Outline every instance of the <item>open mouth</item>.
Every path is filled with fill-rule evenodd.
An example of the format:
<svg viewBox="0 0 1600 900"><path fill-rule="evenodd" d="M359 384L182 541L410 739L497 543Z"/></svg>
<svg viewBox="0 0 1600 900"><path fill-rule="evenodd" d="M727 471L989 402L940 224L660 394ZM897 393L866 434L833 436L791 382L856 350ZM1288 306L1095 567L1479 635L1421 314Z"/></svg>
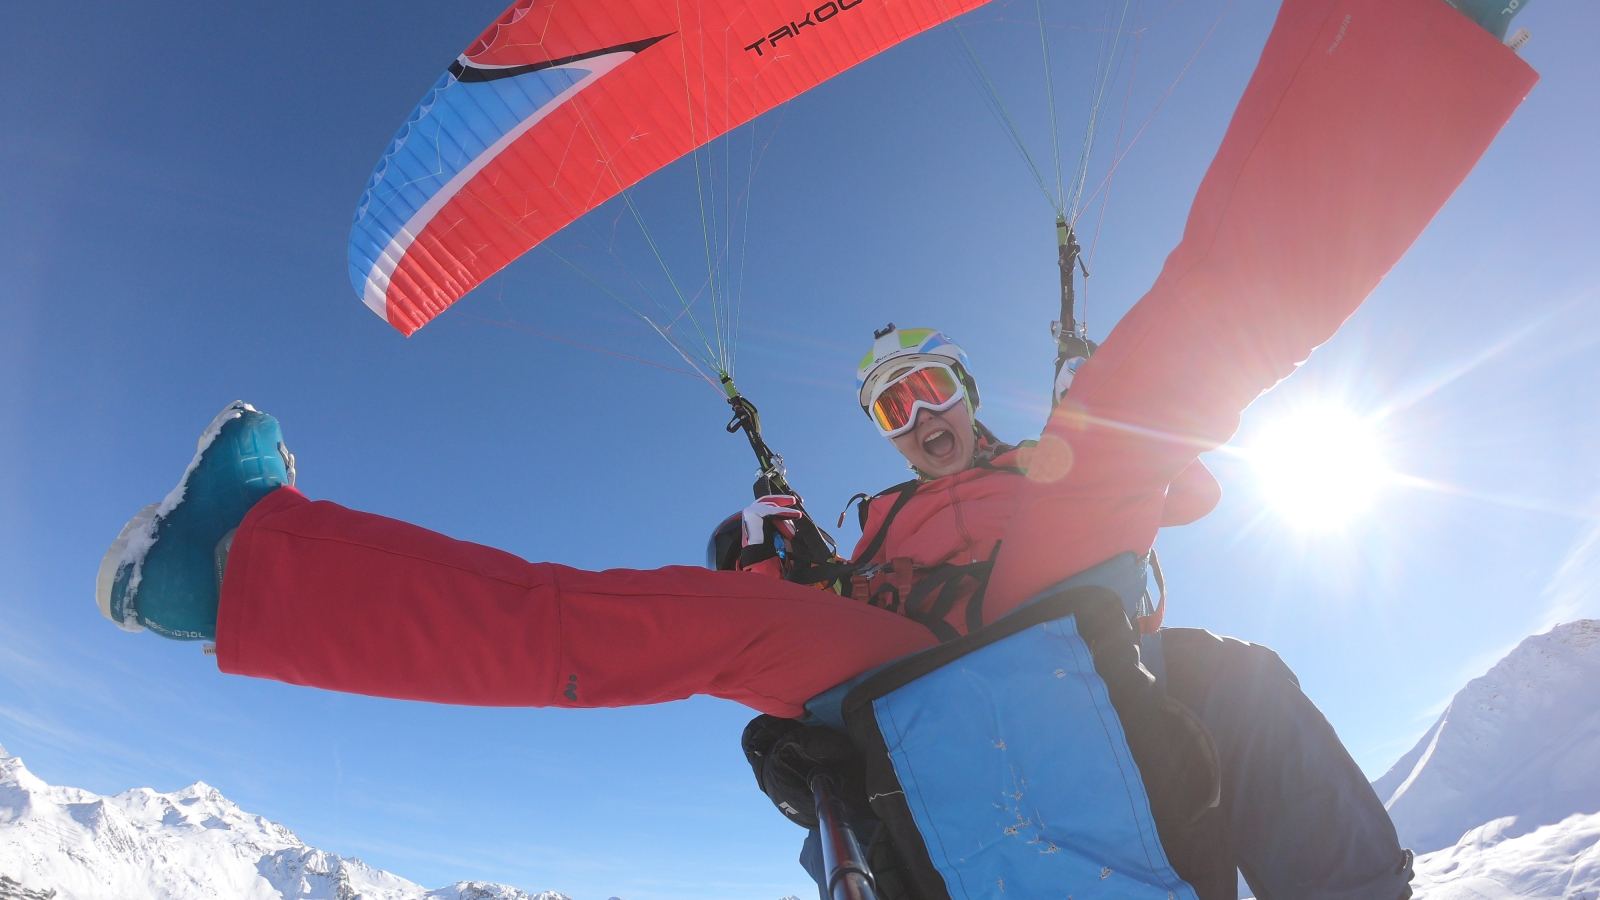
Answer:
<svg viewBox="0 0 1600 900"><path fill-rule="evenodd" d="M921 445L924 452L932 458L937 459L947 456L956 449L956 439L952 432L946 428L941 428L932 431L921 439Z"/></svg>

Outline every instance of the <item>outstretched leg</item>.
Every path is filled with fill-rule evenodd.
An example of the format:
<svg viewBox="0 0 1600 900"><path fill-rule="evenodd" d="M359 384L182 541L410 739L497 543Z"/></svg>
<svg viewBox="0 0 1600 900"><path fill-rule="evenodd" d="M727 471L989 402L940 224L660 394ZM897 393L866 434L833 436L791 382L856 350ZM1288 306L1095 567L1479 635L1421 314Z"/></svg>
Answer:
<svg viewBox="0 0 1600 900"><path fill-rule="evenodd" d="M1402 900L1410 894L1411 867L1386 810L1326 719L1300 689L1297 678L1274 652L1263 646L1216 636L1202 629L1176 628L1161 630L1166 657L1168 693L1195 712L1209 729L1217 746L1222 767L1221 811L1231 831L1239 865L1258 900Z"/></svg>
<svg viewBox="0 0 1600 900"><path fill-rule="evenodd" d="M239 527L229 551L217 620L217 658L223 671L354 693L466 705L596 707L664 702L706 692L776 715L798 718L807 699L874 666L936 643L926 628L908 619L823 591L756 574L688 567L590 572L549 563L532 563L493 548L453 539L400 521L309 499L287 486L259 501Z"/></svg>

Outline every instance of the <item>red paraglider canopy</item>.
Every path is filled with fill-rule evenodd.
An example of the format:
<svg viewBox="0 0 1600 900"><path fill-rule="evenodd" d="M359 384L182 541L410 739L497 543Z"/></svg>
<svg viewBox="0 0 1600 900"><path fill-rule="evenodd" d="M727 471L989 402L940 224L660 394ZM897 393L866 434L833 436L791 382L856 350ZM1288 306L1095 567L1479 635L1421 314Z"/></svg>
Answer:
<svg viewBox="0 0 1600 900"><path fill-rule="evenodd" d="M577 218L663 166L855 64L917 33L982 4L977 0L519 0L479 37L437 82L396 136L367 185L351 232L350 277L366 304L407 336L510 262Z"/></svg>

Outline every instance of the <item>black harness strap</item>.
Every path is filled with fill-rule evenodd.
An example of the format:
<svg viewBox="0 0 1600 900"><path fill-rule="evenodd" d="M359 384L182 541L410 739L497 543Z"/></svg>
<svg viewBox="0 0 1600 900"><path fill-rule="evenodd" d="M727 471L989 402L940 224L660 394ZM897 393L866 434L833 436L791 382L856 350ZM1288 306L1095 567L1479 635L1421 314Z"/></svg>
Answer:
<svg viewBox="0 0 1600 900"><path fill-rule="evenodd" d="M978 583L964 614L968 634L982 626L982 605L990 574L996 558L992 554L990 560L960 565L946 563L928 570L908 595L905 606L907 616L929 628L942 643L954 640L961 635L945 620L959 597L959 588L965 578L972 578ZM923 601L938 590L930 609L922 609Z"/></svg>
<svg viewBox="0 0 1600 900"><path fill-rule="evenodd" d="M910 501L923 482L911 480L882 491L877 497L883 497L894 491L899 493L880 527L868 545L858 557L862 560L869 560L878 553L886 540L888 531L896 516ZM789 579L804 584L815 584L831 582L840 579L848 579L867 566L864 562L829 562L798 567ZM863 511L867 508L867 504L862 504Z"/></svg>
<svg viewBox="0 0 1600 900"><path fill-rule="evenodd" d="M836 527L843 527L844 520L852 504L856 504L860 501L870 501L872 496L864 492L860 492L849 498L846 503L837 520ZM868 504L860 503L857 508L859 524L859 528L864 529L868 512Z"/></svg>
<svg viewBox="0 0 1600 900"><path fill-rule="evenodd" d="M969 598L965 616L967 633L971 633L984 626L983 611L983 605L990 575L993 567L997 561L1002 541L997 541L987 563L991 570L984 572L973 595Z"/></svg>
<svg viewBox="0 0 1600 900"><path fill-rule="evenodd" d="M917 582L906 601L905 608L906 616L930 629L942 644L957 639L960 635L944 618L954 603L956 589L971 567L943 564L930 570ZM921 610L922 603L937 588L939 592L931 610ZM972 564L981 566L986 564Z"/></svg>
<svg viewBox="0 0 1600 900"><path fill-rule="evenodd" d="M968 634L983 626L983 604L989 578L1000 548L998 540L989 560L961 565L946 563L924 571L914 586L908 592L892 582L881 585L869 596L857 596L869 604L891 611L903 611L907 617L928 627L942 643L957 639L961 634L945 620L959 597L960 584L969 577L976 581L976 588L968 601L964 618ZM871 501L895 493L896 497L878 529L854 561L843 563L821 563L797 568L789 579L799 583L818 584L853 578L873 565L869 562L882 550L893 522L925 482L915 479L888 488L859 505L858 512L862 526L866 525ZM975 459L975 467L1024 475L1026 468L994 464L990 455ZM999 444L1001 454L1016 448L1009 445ZM931 595L934 599L928 609L921 608ZM984 429L991 441L998 442Z"/></svg>
<svg viewBox="0 0 1600 900"><path fill-rule="evenodd" d="M887 537L888 530L899 513L925 482L919 479L912 479L883 490L859 506L858 513L862 529L866 526L871 501L898 491L898 496L872 540L856 558L861 561L869 560L879 552ZM1008 445L1000 442L981 423L977 423L983 434L995 447L995 455L1002 455L1017 448L1035 445L1036 441L1024 441L1017 445ZM1023 467L996 465L992 462L992 456L979 456L974 462L976 467L1025 475L1027 470Z"/></svg>
<svg viewBox="0 0 1600 900"><path fill-rule="evenodd" d="M961 565L946 563L924 571L914 586L905 593L893 582L880 585L870 596L861 598L869 604L894 612L903 610L905 615L929 628L941 643L957 639L961 634L945 620L958 598L960 586L964 579L971 578L977 583L965 609L965 624L969 633L983 625L982 607L989 577L1001 544L997 541L989 560ZM876 533L854 562L808 567L794 579L803 583L818 583L853 577L870 566L869 561L882 549L893 521L925 482L910 480L880 492L873 500L897 491L897 496ZM976 460L978 467L1026 475L1024 468L994 465L987 457ZM860 506L863 525L867 516L868 502ZM934 594L931 606L925 610L921 607Z"/></svg>
<svg viewBox="0 0 1600 900"><path fill-rule="evenodd" d="M890 488L880 493L879 497L886 496L892 491L898 491L899 493L879 529L869 544L857 557L862 560L869 560L878 553L886 540L888 531L892 523L899 513L908 504L924 482L913 479ZM863 503L862 509L866 510L868 505ZM863 515L863 527L866 521Z"/></svg>
<svg viewBox="0 0 1600 900"><path fill-rule="evenodd" d="M898 587L892 583L884 583L867 600L868 605L884 609L890 612L898 612L901 604L901 593Z"/></svg>

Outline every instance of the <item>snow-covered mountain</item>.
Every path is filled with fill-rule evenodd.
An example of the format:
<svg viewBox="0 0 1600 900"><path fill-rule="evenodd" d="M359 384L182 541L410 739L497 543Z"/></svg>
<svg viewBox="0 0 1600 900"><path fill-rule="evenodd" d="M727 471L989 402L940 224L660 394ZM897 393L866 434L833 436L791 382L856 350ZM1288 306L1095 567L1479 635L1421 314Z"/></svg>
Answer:
<svg viewBox="0 0 1600 900"><path fill-rule="evenodd" d="M1390 810L1403 843L1419 853L1416 888L1419 900L1508 900L1513 897L1558 900L1600 900L1600 620L1580 620L1525 639L1493 668L1461 689L1429 731L1374 786Z"/></svg>
<svg viewBox="0 0 1600 900"><path fill-rule="evenodd" d="M1512 816L1518 821L1502 829L1503 837L1515 837L1540 826L1556 824L1574 814L1600 812L1600 620L1580 620L1526 639L1485 674L1467 683L1424 737L1373 785L1389 809L1403 842L1420 854L1452 846L1470 829Z"/></svg>
<svg viewBox="0 0 1600 900"><path fill-rule="evenodd" d="M505 885L467 881L432 890L366 864L309 847L283 826L246 812L204 782L168 794L142 788L107 797L42 782L0 746L0 900L216 900L569 900L554 891L533 895Z"/></svg>

